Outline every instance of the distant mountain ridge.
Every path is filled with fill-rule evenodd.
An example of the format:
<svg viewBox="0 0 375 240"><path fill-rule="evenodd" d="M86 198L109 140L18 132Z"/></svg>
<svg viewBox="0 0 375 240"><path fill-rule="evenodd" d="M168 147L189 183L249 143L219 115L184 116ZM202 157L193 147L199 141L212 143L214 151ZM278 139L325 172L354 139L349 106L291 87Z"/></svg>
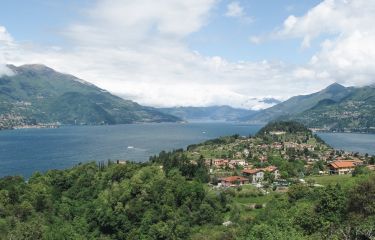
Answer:
<svg viewBox="0 0 375 240"><path fill-rule="evenodd" d="M260 111L253 116L241 119L241 120L261 123L265 123L278 118L279 117L287 115L291 115L303 112L313 107L320 101L326 99L330 99L335 101L339 101L345 97L352 91L339 84L335 83L326 88L319 92L307 95L302 95L293 97L283 102L271 107Z"/></svg>
<svg viewBox="0 0 375 240"><path fill-rule="evenodd" d="M15 74L11 76L0 76L0 123L17 119L16 123L31 124L57 122L64 124L88 124L92 125L101 124L116 124L140 122L171 122L180 121L179 118L161 112L154 108L142 106L132 101L123 99L113 95L107 91L85 81L68 74L60 73L44 65L33 64L19 66L7 65Z"/></svg>
<svg viewBox="0 0 375 240"><path fill-rule="evenodd" d="M375 112L375 85L362 87L345 87L339 84L335 83L320 91L307 95L296 96L289 99L268 109L263 110L252 116L246 117L240 120L253 123L264 123L275 120L294 120L303 123L307 126L313 128L318 128L331 131L350 131L371 132L375 132L375 124L374 120Z"/></svg>
<svg viewBox="0 0 375 240"><path fill-rule="evenodd" d="M236 121L240 118L252 115L258 111L243 109L235 108L228 106L222 106L197 107L179 107L163 108L157 109L167 114L170 114L178 117L186 121L228 121L228 122L232 121Z"/></svg>
<svg viewBox="0 0 375 240"><path fill-rule="evenodd" d="M364 132L375 133L375 86L366 86L368 87L350 88L351 90L349 94L344 98L336 102L328 99L320 101L316 106L303 112L290 117L287 119L292 119L303 123L312 128L319 128L324 130L335 131Z"/></svg>

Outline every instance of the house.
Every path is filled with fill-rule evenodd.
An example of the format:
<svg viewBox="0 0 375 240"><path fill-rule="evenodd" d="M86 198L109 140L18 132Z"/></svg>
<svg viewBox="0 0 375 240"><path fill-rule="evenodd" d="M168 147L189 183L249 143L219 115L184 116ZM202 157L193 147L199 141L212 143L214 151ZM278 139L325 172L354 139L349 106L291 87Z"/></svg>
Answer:
<svg viewBox="0 0 375 240"><path fill-rule="evenodd" d="M230 160L229 163L229 167L232 169L236 168L238 166L245 167L247 164L245 160Z"/></svg>
<svg viewBox="0 0 375 240"><path fill-rule="evenodd" d="M281 176L280 175L278 168L275 166L269 166L265 168L264 169L264 170L273 174L275 179L277 179Z"/></svg>
<svg viewBox="0 0 375 240"><path fill-rule="evenodd" d="M243 176L246 177L251 178L251 181L253 184L258 183L263 181L264 179L265 172L269 172L269 173L273 174L275 179L279 179L280 175L278 168L275 166L269 166L265 168L246 169L242 171Z"/></svg>
<svg viewBox="0 0 375 240"><path fill-rule="evenodd" d="M261 168L257 168L255 169L246 169L242 171L243 176L248 177L253 184L260 182L262 182L264 178L264 170Z"/></svg>
<svg viewBox="0 0 375 240"><path fill-rule="evenodd" d="M213 165L217 168L223 168L227 166L228 166L229 162L229 160L225 159L213 159L212 161Z"/></svg>
<svg viewBox="0 0 375 240"><path fill-rule="evenodd" d="M229 176L231 177L222 178L221 181L221 186L229 187L242 185L245 184L249 183L249 180L247 178L240 176Z"/></svg>
<svg viewBox="0 0 375 240"><path fill-rule="evenodd" d="M364 164L363 163L362 161L354 160L338 160L330 163L328 165L330 173L331 174L337 174L339 175L348 174L352 173L356 166Z"/></svg>

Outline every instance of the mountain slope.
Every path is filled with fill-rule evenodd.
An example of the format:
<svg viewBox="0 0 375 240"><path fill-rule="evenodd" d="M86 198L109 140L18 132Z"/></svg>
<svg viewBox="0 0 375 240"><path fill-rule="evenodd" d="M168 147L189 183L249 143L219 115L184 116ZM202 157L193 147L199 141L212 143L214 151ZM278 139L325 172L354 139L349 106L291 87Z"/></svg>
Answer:
<svg viewBox="0 0 375 240"><path fill-rule="evenodd" d="M173 115L178 117L187 121L235 121L240 118L246 116L252 115L256 113L256 111L243 109L233 108L229 106L212 106L208 107L186 107L164 108L160 108L159 110L165 113Z"/></svg>
<svg viewBox="0 0 375 240"><path fill-rule="evenodd" d="M352 90L351 88L346 88L340 84L334 83L321 91L308 95L302 95L293 97L285 101L270 108L261 111L253 116L246 117L241 119L242 121L259 122L264 123L278 118L282 116L298 114L303 112L313 107L318 104L321 100L328 99L337 102L348 96Z"/></svg>
<svg viewBox="0 0 375 240"><path fill-rule="evenodd" d="M274 120L292 120L300 122L311 128L318 128L331 131L348 131L375 132L375 86L357 87L345 87L335 83L320 91L309 95L293 97L284 102L267 109L263 110L251 117L241 119L250 122L266 122Z"/></svg>
<svg viewBox="0 0 375 240"><path fill-rule="evenodd" d="M369 87L353 88L351 89L351 93L339 102L330 102L327 100L322 101L312 108L303 112L290 117L290 119L293 119L303 123L310 127L319 128L336 131L350 131L371 132L375 132L375 86L367 86Z"/></svg>
<svg viewBox="0 0 375 240"><path fill-rule="evenodd" d="M177 117L162 113L153 108L142 106L134 102L117 97L104 90L71 75L63 74L43 65L25 65L18 67L11 65L7 65L15 74L11 76L0 76L0 120L5 121L12 121L13 118L19 118L26 124L35 123L40 123L59 122L65 124L115 124L141 122L169 122L180 121Z"/></svg>

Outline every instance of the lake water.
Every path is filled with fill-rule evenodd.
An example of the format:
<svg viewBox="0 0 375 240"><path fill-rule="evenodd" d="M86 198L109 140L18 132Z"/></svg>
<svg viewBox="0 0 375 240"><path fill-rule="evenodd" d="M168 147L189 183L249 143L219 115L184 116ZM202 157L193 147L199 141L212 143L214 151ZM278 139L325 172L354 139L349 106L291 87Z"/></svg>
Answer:
<svg viewBox="0 0 375 240"><path fill-rule="evenodd" d="M236 134L245 135L254 134L262 127L258 125L251 125L227 123L195 123L183 124L164 123L160 124L135 124L125 125L103 126L63 127L56 129L27 129L7 131L0 131L0 177L8 175L22 175L27 178L35 171L45 171L49 169L61 169L73 166L81 162L94 161L120 160L148 161L149 156L157 154L163 150L170 150L180 148L184 148L190 144L197 143L217 137ZM366 153L375 154L375 135L365 134L349 134L323 133L320 136L332 146L341 149Z"/></svg>
<svg viewBox="0 0 375 240"><path fill-rule="evenodd" d="M255 134L262 126L221 123L196 123L186 124L162 123L160 124L138 124L103 126L62 127L55 129L28 129L0 131L0 176L13 175L19 174L28 177L35 171L44 171L50 169L61 169L70 167L81 162L115 160L119 159L124 160L147 161L151 155L157 154L163 150L170 150L180 148L184 148L191 144L200 142L221 136L232 135L236 133L243 135Z"/></svg>
<svg viewBox="0 0 375 240"><path fill-rule="evenodd" d="M327 143L332 147L336 149L342 149L351 152L367 153L371 155L375 155L375 134L348 133L319 133L318 135Z"/></svg>

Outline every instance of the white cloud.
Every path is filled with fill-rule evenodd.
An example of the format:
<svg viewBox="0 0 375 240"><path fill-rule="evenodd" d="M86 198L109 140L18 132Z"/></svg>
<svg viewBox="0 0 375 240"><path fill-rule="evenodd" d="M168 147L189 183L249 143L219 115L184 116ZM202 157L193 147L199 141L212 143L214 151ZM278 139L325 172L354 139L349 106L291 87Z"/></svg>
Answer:
<svg viewBox="0 0 375 240"><path fill-rule="evenodd" d="M246 14L244 9L239 2L235 1L228 4L227 7L225 15L227 17L240 19L241 21L245 23L249 23L253 22L253 18L249 16Z"/></svg>
<svg viewBox="0 0 375 240"><path fill-rule="evenodd" d="M14 74L12 70L7 67L6 65L2 64L0 64L0 77L4 76L5 75L10 76Z"/></svg>
<svg viewBox="0 0 375 240"><path fill-rule="evenodd" d="M309 79L313 79L317 77L314 71L313 70L302 67L298 67L300 68L296 68L293 72L293 74L296 78Z"/></svg>
<svg viewBox="0 0 375 240"><path fill-rule="evenodd" d="M97 2L96 6L86 11L89 17L87 24L75 24L70 27L66 34L78 41L84 41L93 44L104 44L108 45L117 44L132 43L146 39L145 36L176 38L185 36L200 29L206 22L210 8L214 5L216 0L192 0L188 1L172 0L162 0L158 1L142 0L133 1L127 0L102 0ZM85 34L87 36L82 38Z"/></svg>
<svg viewBox="0 0 375 240"><path fill-rule="evenodd" d="M188 49L182 42L175 39L165 39L161 37L153 42L135 44L128 47L128 43L114 46L97 43L93 43L82 40L71 50L53 47L47 49L31 48L12 42L15 47L7 50L9 54L5 55L6 61L14 64L35 63L43 63L60 71L70 73L126 98L134 100L142 104L154 106L188 106L231 105L237 107L258 109L271 106L261 101L265 97L273 96L281 99L300 92L301 84L290 82L285 84L286 89L282 93L279 89L279 82L285 79L290 79L292 75L288 76L288 67L280 63L270 63L266 61L258 62L230 62L219 56L207 57Z"/></svg>
<svg viewBox="0 0 375 240"><path fill-rule="evenodd" d="M233 2L227 5L227 12L226 10L225 16L232 17L243 17L245 15L243 7L241 6L239 2Z"/></svg>
<svg viewBox="0 0 375 240"><path fill-rule="evenodd" d="M270 63L232 62L228 61L219 56L207 57L189 49L184 41L184 37L198 30L206 24L211 9L216 2L212 0L194 0L188 1L166 0L156 3L144 0L140 1L107 1L103 0L86 12L90 17L84 21L69 26L63 33L71 42L72 48L27 46L11 40L12 48L6 48L7 54L3 51L0 55L4 57L4 62L17 64L32 63L42 63L50 66L60 71L70 73L95 84L112 92L134 100L142 104L155 106L188 105L203 106L217 104L228 104L233 106L251 108L266 107L265 103L252 99L254 96L260 99L272 94L272 88L265 88L260 84L263 79L267 82L279 81L279 76L274 77L264 73L265 68L268 73L273 71L268 69L273 67Z"/></svg>
<svg viewBox="0 0 375 240"><path fill-rule="evenodd" d="M309 10L305 15L300 17L290 16L284 21L283 28L275 34L279 37L286 38L302 38L302 47L310 47L312 39L325 38L322 42L319 51L312 57L308 67L317 72L325 72L324 76L331 76L332 80L349 85L360 85L369 84L374 82L375 66L375 29L373 25L375 21L375 2L364 0L326 0Z"/></svg>
<svg viewBox="0 0 375 240"><path fill-rule="evenodd" d="M5 27L1 26L0 27L0 53L3 53L1 54L0 55L0 77L4 75L11 75L14 73L5 65L5 61L3 56L8 54L7 50L12 47L12 44L13 40L11 36L7 31Z"/></svg>
<svg viewBox="0 0 375 240"><path fill-rule="evenodd" d="M3 45L8 44L13 41L12 37L10 35L7 31L5 27L1 26L0 27L0 44Z"/></svg>

